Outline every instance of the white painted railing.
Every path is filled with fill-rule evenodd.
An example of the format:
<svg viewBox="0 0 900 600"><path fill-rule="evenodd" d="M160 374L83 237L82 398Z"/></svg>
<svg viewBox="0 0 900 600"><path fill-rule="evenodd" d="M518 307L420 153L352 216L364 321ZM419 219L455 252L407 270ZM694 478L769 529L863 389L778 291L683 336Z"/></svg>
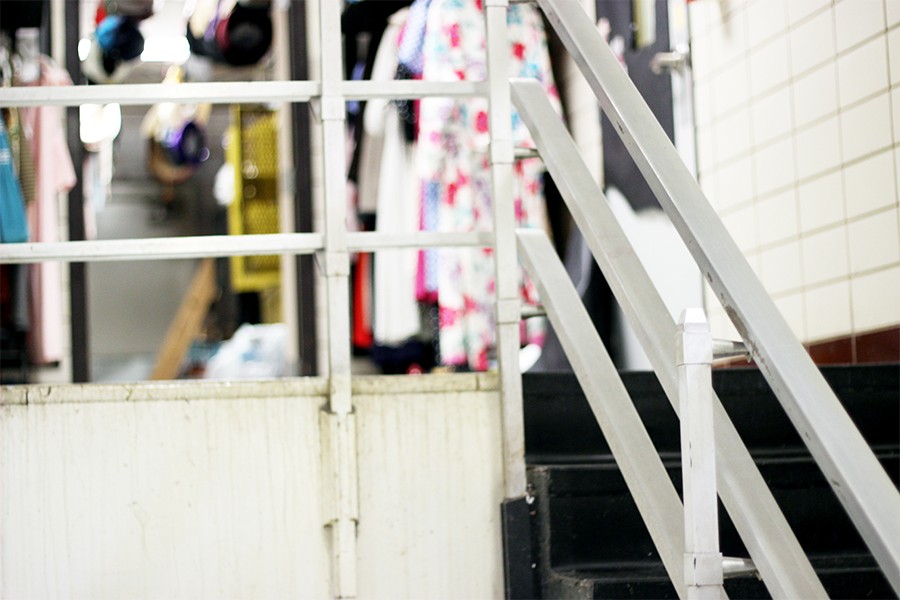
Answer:
<svg viewBox="0 0 900 600"><path fill-rule="evenodd" d="M579 3L562 0L536 0L598 97L600 104L740 333L767 380L863 537L893 588L900 593L900 495L834 394L773 303L660 126ZM534 82L513 83L513 97L572 213L676 408L678 403L671 354L673 323L608 208L602 194L584 168L567 133L557 122ZM824 597L823 588L793 536L721 406L716 404L715 424L722 498L771 592L777 597Z"/></svg>
<svg viewBox="0 0 900 600"><path fill-rule="evenodd" d="M684 566L688 600L720 600L723 596L723 558L719 548L718 512L717 501L713 399L711 368L713 357L713 342L703 309L685 309L678 323L675 347L679 394L682 485L683 490L685 539Z"/></svg>

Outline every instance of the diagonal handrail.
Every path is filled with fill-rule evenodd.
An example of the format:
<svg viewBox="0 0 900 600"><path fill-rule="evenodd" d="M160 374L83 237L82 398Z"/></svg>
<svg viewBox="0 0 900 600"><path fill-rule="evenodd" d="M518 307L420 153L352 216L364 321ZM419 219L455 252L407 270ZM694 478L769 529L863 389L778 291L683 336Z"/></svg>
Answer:
<svg viewBox="0 0 900 600"><path fill-rule="evenodd" d="M711 206L662 129L579 3L568 0L538 0L539 4L593 90L602 107L752 353L760 369L876 559L894 590L900 593L900 495L806 351L801 346Z"/></svg>
<svg viewBox="0 0 900 600"><path fill-rule="evenodd" d="M536 142L544 162L622 309L640 341L675 411L679 412L678 388L675 355L676 325L598 186L585 165L578 149L562 122L553 112L544 92L534 80L514 80L511 89L514 103ZM813 569L723 407L716 396L714 401L718 483L721 498L771 593L777 598L822 598L827 596Z"/></svg>
<svg viewBox="0 0 900 600"><path fill-rule="evenodd" d="M665 567L680 597L685 595L684 551L685 545L684 508L636 409L573 284L543 231L521 229L516 231L520 259L536 285L550 321L556 331L569 333L559 336L563 347L630 491L638 507Z"/></svg>

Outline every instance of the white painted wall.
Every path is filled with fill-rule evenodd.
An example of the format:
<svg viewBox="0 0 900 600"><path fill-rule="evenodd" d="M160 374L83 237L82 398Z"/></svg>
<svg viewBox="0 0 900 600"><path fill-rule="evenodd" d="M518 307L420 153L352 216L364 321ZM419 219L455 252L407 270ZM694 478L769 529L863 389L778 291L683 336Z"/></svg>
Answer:
<svg viewBox="0 0 900 600"><path fill-rule="evenodd" d="M326 598L331 596L330 536L326 526L320 420L327 389L326 380L312 378L238 383L189 382L156 384L30 386L0 387L0 597L14 599L49 598ZM499 397L495 378L482 375L358 378L354 381L359 453L358 589L360 598L501 598L503 582L499 514L502 491Z"/></svg>
<svg viewBox="0 0 900 600"><path fill-rule="evenodd" d="M798 337L807 343L900 325L900 225L898 219L900 180L900 0L744 0L725 2L699 0L690 5L695 92L699 180L714 206ZM714 335L733 335L730 324L712 294L708 294Z"/></svg>

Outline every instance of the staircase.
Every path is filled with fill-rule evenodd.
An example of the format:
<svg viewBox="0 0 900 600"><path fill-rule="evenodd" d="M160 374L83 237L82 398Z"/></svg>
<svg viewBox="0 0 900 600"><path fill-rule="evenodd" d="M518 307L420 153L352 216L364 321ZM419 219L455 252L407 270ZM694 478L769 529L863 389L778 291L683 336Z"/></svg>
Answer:
<svg viewBox="0 0 900 600"><path fill-rule="evenodd" d="M537 586L542 598L678 598L574 374L525 374L523 379L528 479L535 501L532 509ZM750 368L713 371L714 387L831 598L897 598L760 372ZM900 369L895 365L877 366L826 367L821 370L896 486L900 471ZM681 489L679 423L653 373L625 373L621 377L676 488ZM770 598L764 584L752 573L727 578L724 586L730 598ZM723 508L719 508L722 555L745 558L748 554Z"/></svg>

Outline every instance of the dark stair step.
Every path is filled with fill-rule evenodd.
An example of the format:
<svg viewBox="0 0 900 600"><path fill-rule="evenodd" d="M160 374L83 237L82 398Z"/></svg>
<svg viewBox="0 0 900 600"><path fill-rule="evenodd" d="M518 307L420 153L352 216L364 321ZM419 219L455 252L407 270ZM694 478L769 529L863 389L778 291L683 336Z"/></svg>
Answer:
<svg viewBox="0 0 900 600"><path fill-rule="evenodd" d="M635 562L606 563L599 565L580 565L576 568L561 568L555 569L550 582L545 585L545 597L552 598L617 599L678 599L677 595L661 563ZM842 555L812 557L811 562L831 599L884 599L897 598L870 555ZM730 599L767 599L771 598L763 582L754 575L725 579L724 586Z"/></svg>
<svg viewBox="0 0 900 600"><path fill-rule="evenodd" d="M523 375L526 456L529 464L589 462L608 456L609 449L574 375L570 373L550 374L527 374ZM753 454L768 454L806 448L761 373L756 368L713 370L713 385L744 442ZM826 367L822 369L825 379L834 390L868 443L877 447L897 446L900 441L900 369L897 365L868 365L864 366ZM662 453L680 453L679 422L653 373L622 373L622 379L657 449Z"/></svg>
<svg viewBox="0 0 900 600"><path fill-rule="evenodd" d="M601 464L536 466L529 469L529 478L539 503L539 513L546 522L545 544L550 566L654 559L658 558L652 542L618 468L610 460ZM807 456L758 460L761 472L801 545L809 555L868 554L867 548L819 469ZM747 550L721 503L719 513L720 547L723 554L736 557L747 556ZM879 453L879 457L888 472L896 475L900 469L900 452L893 450ZM669 476L680 495L681 485L681 467L677 459L664 461Z"/></svg>
<svg viewBox="0 0 900 600"><path fill-rule="evenodd" d="M676 596L574 374L525 374L523 384L525 399L526 459L529 464L529 480L535 496L535 544L544 598L661 598ZM755 369L714 370L712 382L723 404L830 595L836 598L896 598L833 492L760 372ZM900 470L900 369L897 365L869 366L856 367L827 367L821 371L897 486ZM653 373L625 373L621 376L678 492L681 485L679 423ZM723 555L740 557L749 555L720 504L720 542ZM763 584L753 576L727 580L726 588L732 598L769 597Z"/></svg>

